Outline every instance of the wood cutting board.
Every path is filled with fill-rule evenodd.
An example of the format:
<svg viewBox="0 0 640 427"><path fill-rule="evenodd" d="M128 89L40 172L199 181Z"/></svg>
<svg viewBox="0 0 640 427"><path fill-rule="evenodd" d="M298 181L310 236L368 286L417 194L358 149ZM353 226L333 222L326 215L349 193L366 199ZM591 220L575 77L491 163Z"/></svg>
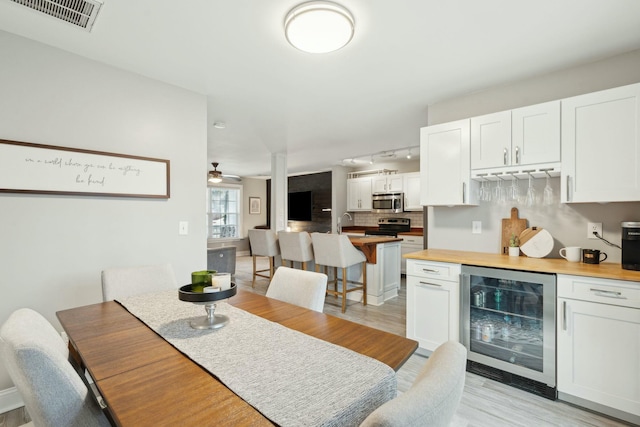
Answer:
<svg viewBox="0 0 640 427"><path fill-rule="evenodd" d="M512 235L519 236L527 227L527 220L525 219L518 218L518 209L514 206L511 210L511 217L502 219L502 228L501 251L502 254L508 254L509 241Z"/></svg>

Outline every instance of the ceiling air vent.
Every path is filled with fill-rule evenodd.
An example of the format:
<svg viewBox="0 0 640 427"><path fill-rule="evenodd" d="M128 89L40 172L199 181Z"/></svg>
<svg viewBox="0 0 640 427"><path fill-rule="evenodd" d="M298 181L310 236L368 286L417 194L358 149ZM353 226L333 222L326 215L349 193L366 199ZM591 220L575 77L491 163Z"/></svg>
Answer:
<svg viewBox="0 0 640 427"><path fill-rule="evenodd" d="M96 0L9 0L11 1L75 25L90 31L100 8L103 2Z"/></svg>

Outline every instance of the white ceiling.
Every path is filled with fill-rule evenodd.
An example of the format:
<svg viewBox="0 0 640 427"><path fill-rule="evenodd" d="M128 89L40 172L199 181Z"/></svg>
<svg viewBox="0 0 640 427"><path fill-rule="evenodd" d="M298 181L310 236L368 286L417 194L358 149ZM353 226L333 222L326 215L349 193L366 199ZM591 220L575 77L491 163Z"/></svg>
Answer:
<svg viewBox="0 0 640 427"><path fill-rule="evenodd" d="M640 0L338 0L355 16L356 26L353 42L337 52L319 55L306 54L288 45L283 34L283 20L288 11L303 0L106 0L91 33L5 0L0 1L0 29L51 45L95 60L208 95L208 158L202 162L218 161L223 173L247 176L270 175L271 153L286 152L290 173L325 170L344 159L419 144L419 128L427 124L427 105L497 85L619 54L640 48ZM213 129L213 121L227 122L224 130Z"/></svg>

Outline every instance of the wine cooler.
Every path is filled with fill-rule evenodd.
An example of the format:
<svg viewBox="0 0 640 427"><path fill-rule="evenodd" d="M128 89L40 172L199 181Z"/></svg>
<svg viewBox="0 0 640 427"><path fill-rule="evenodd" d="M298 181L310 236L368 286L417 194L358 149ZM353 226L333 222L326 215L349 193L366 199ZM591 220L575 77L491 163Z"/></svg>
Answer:
<svg viewBox="0 0 640 427"><path fill-rule="evenodd" d="M556 278L554 274L536 273L494 268L462 266L461 297L461 338L468 351L467 371L478 374L555 400L557 396L556 385L555 318Z"/></svg>

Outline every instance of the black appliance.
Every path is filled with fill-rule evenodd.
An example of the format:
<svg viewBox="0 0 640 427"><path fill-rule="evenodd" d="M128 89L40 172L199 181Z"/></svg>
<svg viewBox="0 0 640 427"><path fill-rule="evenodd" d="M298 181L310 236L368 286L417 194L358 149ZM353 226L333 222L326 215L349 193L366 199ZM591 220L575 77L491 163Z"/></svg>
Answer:
<svg viewBox="0 0 640 427"><path fill-rule="evenodd" d="M410 219L406 218L380 218L378 221L378 230L365 230L365 235L373 235L386 236L397 237L398 233L403 232L409 232L411 227L410 226Z"/></svg>
<svg viewBox="0 0 640 427"><path fill-rule="evenodd" d="M640 270L640 222L622 222L622 268L629 270Z"/></svg>

